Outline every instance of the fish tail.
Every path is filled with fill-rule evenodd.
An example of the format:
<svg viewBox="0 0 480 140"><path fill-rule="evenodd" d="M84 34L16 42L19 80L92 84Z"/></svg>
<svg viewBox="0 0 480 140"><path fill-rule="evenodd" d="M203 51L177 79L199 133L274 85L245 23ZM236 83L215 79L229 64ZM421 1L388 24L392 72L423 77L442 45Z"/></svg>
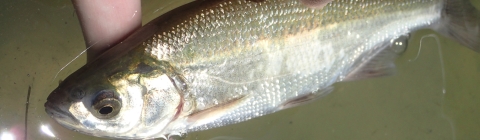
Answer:
<svg viewBox="0 0 480 140"><path fill-rule="evenodd" d="M475 51L480 53L480 11L476 9L470 1L471 0L445 0L443 9L442 13L442 20L438 27L436 25L436 30L440 33L455 40L464 45Z"/></svg>

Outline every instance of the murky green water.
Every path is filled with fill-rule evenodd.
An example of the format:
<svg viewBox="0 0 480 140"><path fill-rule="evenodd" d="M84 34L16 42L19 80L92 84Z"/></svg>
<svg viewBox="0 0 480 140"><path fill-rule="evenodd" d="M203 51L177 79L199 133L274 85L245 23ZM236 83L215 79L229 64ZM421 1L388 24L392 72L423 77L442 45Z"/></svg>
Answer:
<svg viewBox="0 0 480 140"><path fill-rule="evenodd" d="M189 133L186 139L268 139L311 139L334 140L397 140L439 140L448 139L469 140L480 139L480 55L450 40L437 35L440 41L444 63L445 77L442 77L442 66L440 62L438 46L434 38L430 37L420 41L421 36L435 33L429 30L421 30L412 36L408 50L397 61L398 75L389 77L335 84L336 89L333 93L311 104L283 111L241 123L200 132ZM58 74L58 79L52 79L59 70L85 48L79 24L70 1L60 0L47 1L9 0L0 4L0 140L6 140L10 136L16 139L25 139L25 116L27 116L27 139L96 139L95 138L64 129L50 119L44 111L43 105L48 95L58 84L59 79L63 79L85 63L85 56L83 55ZM148 21L169 9L161 6L169 5L175 7L185 2L168 2L162 1L143 1L143 10L144 22ZM413 61L417 54L421 41L422 47L420 55ZM54 138L45 133L47 129L52 131ZM28 93L30 93L27 114L26 109ZM445 89L446 93L441 92Z"/></svg>

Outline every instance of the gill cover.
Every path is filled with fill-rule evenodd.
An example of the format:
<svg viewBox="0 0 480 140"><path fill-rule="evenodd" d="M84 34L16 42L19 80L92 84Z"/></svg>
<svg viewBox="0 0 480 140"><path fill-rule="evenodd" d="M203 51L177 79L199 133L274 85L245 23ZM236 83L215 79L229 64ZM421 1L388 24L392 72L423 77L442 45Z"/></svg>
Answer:
<svg viewBox="0 0 480 140"><path fill-rule="evenodd" d="M138 136L149 137L159 134L163 134L164 129L173 121L176 119L182 110L184 98L185 85L184 80L180 75L175 73L173 69L168 62L164 62L146 58L142 60L138 63L133 65L134 69L130 70L131 73L127 76L129 78L120 78L123 79L127 79L131 82L135 81L142 88L141 97L143 105L141 115L139 120L142 126L137 128L131 132ZM113 82L116 83L117 90L122 88L121 82ZM129 94L136 94L131 92L130 93L128 88L122 90Z"/></svg>

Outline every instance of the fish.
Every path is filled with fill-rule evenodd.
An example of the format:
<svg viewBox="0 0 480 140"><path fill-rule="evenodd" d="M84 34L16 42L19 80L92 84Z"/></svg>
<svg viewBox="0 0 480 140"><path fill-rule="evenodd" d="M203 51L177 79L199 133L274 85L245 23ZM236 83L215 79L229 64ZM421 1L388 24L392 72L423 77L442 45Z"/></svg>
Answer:
<svg viewBox="0 0 480 140"><path fill-rule="evenodd" d="M392 42L401 36L420 29L429 28L464 45L474 51L480 52L480 12L473 7L468 0L335 0L319 8L297 0L199 0L187 4L161 15L133 33L121 43L108 50L70 75L51 92L44 106L47 113L51 118L67 129L98 137L124 139L140 139L161 138L214 128L245 121L268 114L316 101L334 90L333 83L366 79L391 75L395 73L394 59L400 54L393 51Z"/></svg>

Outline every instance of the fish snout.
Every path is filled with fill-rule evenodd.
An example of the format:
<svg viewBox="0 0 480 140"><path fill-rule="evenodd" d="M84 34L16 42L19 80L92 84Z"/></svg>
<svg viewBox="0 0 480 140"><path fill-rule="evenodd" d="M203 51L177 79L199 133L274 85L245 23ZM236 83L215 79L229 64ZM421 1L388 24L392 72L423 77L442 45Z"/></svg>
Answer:
<svg viewBox="0 0 480 140"><path fill-rule="evenodd" d="M63 126L68 128L72 128L71 127L79 124L79 122L69 110L70 107L72 103L68 100L68 95L60 90L56 89L48 96L47 100L44 105L46 113L54 120Z"/></svg>
<svg viewBox="0 0 480 140"><path fill-rule="evenodd" d="M52 104L52 103L48 101L44 104L45 110L50 117L55 118L61 117L63 116L59 115L60 114L57 107L54 107L56 106Z"/></svg>
<svg viewBox="0 0 480 140"><path fill-rule="evenodd" d="M57 88L53 91L51 93L47 98L47 100L44 105L45 109L45 110L49 115L50 116L54 118L63 118L68 113L64 111L63 112L62 108L69 106L70 103L68 101L67 93L65 93L61 90Z"/></svg>
<svg viewBox="0 0 480 140"><path fill-rule="evenodd" d="M59 100L65 96L65 93L62 93L60 92L61 90L57 88L56 90L55 88L55 90L51 92L47 98L47 102L53 102L51 103L55 102L59 102Z"/></svg>

